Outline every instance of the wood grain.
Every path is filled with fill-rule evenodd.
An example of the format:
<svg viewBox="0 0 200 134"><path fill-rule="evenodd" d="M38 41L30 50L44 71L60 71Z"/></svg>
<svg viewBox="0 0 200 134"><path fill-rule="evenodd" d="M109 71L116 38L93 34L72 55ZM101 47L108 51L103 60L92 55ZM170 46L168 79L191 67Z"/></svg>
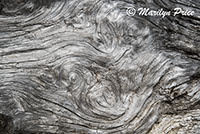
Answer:
<svg viewBox="0 0 200 134"><path fill-rule="evenodd" d="M200 15L200 2L197 0L192 0L188 1L184 0L143 0L139 1L135 0L118 0L114 1L110 0L38 0L0 0L0 134L114 134L200 134L200 113L199 109L200 93ZM176 7L195 11L195 16L185 16L181 15L160 17L161 16L141 16L137 14L134 16L127 15L126 11L129 6L134 8L145 7L153 9L161 9L171 11Z"/></svg>

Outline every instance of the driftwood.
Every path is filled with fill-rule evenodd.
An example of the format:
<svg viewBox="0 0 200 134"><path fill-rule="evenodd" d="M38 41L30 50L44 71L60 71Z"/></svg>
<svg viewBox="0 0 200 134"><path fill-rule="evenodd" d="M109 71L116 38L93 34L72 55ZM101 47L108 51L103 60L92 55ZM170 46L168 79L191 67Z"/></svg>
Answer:
<svg viewBox="0 0 200 134"><path fill-rule="evenodd" d="M108 0L0 0L0 134L117 134L200 134L200 128L200 46L199 42L200 32L200 4L199 0L122 0L112 1ZM160 9L170 11L177 7L186 10L194 11L195 14L189 15L179 14L175 16L171 15L163 16L136 15L128 14L127 7L133 7L136 9L143 7L150 8L156 10Z"/></svg>

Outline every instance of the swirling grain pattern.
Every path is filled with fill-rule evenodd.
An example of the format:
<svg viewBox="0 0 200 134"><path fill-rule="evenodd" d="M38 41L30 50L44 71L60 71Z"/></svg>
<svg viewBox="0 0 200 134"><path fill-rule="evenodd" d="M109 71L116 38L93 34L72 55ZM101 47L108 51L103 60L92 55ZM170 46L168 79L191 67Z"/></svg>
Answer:
<svg viewBox="0 0 200 134"><path fill-rule="evenodd" d="M88 134L175 134L196 134L200 133L200 117L199 113L200 89L200 15L200 2L197 0L183 1L177 0L123 0L53 0L0 0L0 134ZM159 17L145 16L128 16L126 13L126 7L149 7L157 9L162 8L166 10L171 10L175 7L196 11L194 16L167 16L163 18Z"/></svg>

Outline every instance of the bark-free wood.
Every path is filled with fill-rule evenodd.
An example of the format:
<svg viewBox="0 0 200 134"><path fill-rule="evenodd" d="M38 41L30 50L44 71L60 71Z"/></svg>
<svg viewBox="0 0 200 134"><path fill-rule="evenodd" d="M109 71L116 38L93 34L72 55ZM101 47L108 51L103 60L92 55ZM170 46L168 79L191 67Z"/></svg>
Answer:
<svg viewBox="0 0 200 134"><path fill-rule="evenodd" d="M199 8L200 4L198 0L189 1L185 0L181 1L177 0L148 0L144 1L128 0L121 1L91 0L0 0L0 134L29 134L36 133L69 134L73 133L78 134L171 134L187 134L200 133L200 116L199 112L200 88L200 46L199 42L200 26ZM161 9L168 11L172 10L177 7L194 11L194 16L172 15L163 17L159 16L142 16L137 14L134 16L128 15L126 11L128 7L133 7L136 9L144 7L156 10Z"/></svg>

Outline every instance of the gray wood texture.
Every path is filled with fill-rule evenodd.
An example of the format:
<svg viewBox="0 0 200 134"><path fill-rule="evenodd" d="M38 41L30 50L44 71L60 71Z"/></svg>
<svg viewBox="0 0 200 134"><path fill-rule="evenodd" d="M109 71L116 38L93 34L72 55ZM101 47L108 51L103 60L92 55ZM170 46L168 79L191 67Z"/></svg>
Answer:
<svg viewBox="0 0 200 134"><path fill-rule="evenodd" d="M0 134L200 134L200 37L200 0L194 0L83 0L0 0ZM187 10L191 10L195 12L194 16L172 15L163 17L159 16L145 16L139 15L131 16L127 14L127 7L133 7L137 9L143 7L154 9L172 10L177 7Z"/></svg>

